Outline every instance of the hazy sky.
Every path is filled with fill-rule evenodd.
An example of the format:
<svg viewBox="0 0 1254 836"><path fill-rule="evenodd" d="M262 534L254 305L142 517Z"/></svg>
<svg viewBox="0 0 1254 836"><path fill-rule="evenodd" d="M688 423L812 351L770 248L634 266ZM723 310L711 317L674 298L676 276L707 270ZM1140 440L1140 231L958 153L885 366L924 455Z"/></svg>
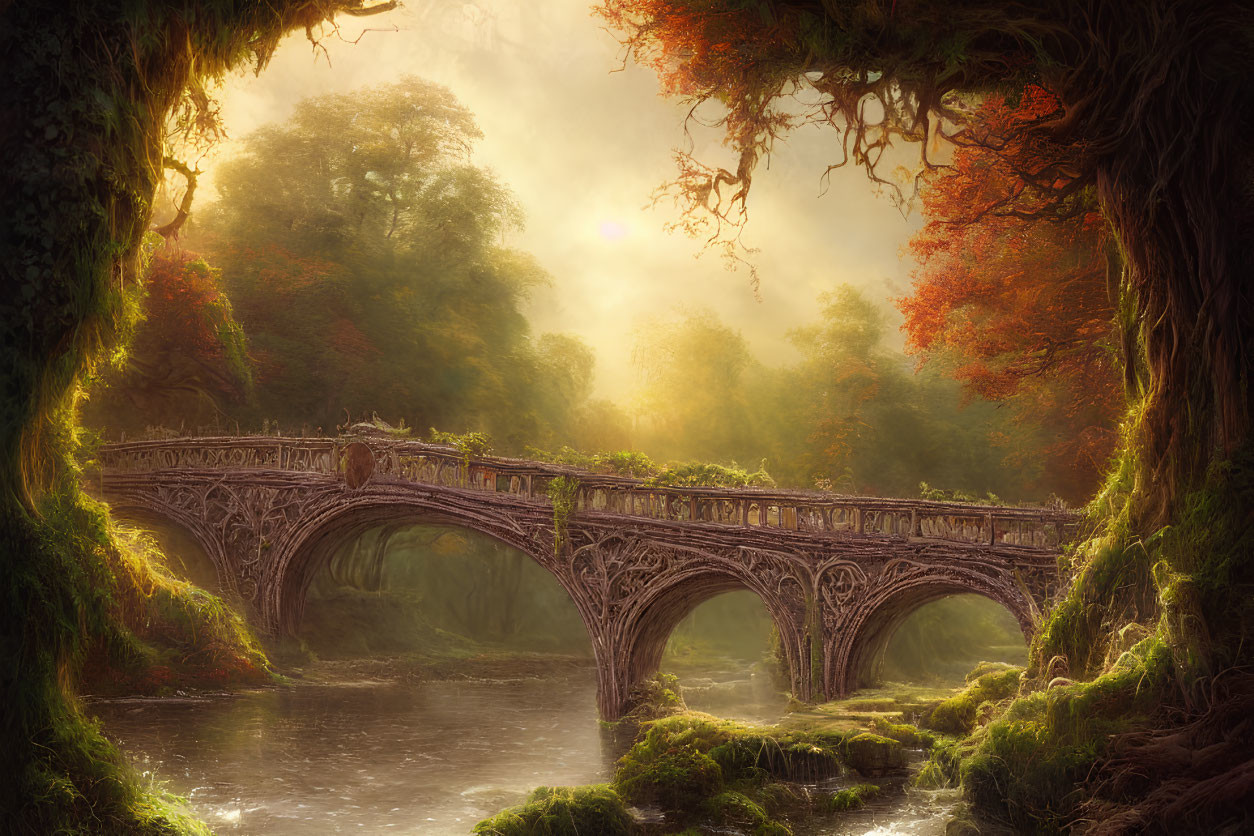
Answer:
<svg viewBox="0 0 1254 836"><path fill-rule="evenodd" d="M508 242L535 255L552 276L552 286L535 292L528 312L536 332L555 331L579 335L598 353L597 393L621 401L633 385L630 343L643 318L694 308L709 308L746 336L756 356L770 363L792 358L785 332L814 318L816 296L842 282L864 288L875 300L899 295L908 287L910 262L899 255L919 219L905 219L886 198L876 197L861 169L835 171L826 194L820 197L820 174L839 153L834 130L806 129L779 146L769 165L755 176L746 243L761 250L753 257L761 276L760 300L754 297L747 271L729 272L716 252L702 253L702 242L662 229L677 213L670 205L647 209L652 191L675 172L671 149L682 144L683 104L658 96L655 75L633 65L620 72L621 48L589 13L589 0L482 0L472 3L412 0L409 6L375 18L343 19L342 40L329 35L316 55L303 34L291 36L262 75L231 77L220 94L228 133L237 139L263 123L286 119L299 98L393 81L409 73L445 85L475 114L485 134L473 157L513 190L527 214L527 225ZM212 162L233 153L228 142L204 163L206 195L212 195ZM726 151L714 144L697 146L700 159L719 159Z"/></svg>

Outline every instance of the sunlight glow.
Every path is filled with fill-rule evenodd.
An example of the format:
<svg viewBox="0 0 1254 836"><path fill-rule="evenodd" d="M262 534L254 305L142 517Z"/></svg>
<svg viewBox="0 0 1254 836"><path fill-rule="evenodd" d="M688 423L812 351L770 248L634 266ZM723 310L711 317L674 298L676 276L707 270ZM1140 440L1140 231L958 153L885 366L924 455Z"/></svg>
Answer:
<svg viewBox="0 0 1254 836"><path fill-rule="evenodd" d="M599 231L602 238L611 241L616 241L625 237L627 233L627 228L622 222L607 220L601 222L599 226Z"/></svg>

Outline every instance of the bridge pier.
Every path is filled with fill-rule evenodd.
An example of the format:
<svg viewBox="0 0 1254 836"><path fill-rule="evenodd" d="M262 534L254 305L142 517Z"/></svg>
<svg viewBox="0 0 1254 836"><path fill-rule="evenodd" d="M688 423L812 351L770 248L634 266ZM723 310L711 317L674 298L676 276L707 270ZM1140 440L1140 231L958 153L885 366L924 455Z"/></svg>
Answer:
<svg viewBox="0 0 1254 836"><path fill-rule="evenodd" d="M175 523L195 538L213 563L223 592L242 601L258 628L277 634L296 630L308 578L325 555L358 530L399 521L454 525L478 531L527 554L554 575L580 610L597 660L598 704L603 719L616 719L631 709L634 689L656 671L669 632L692 608L720 592L747 588L760 598L778 630L793 695L802 702L845 695L870 677L892 631L913 609L936 598L963 592L979 593L1008 607L1028 635L1058 571L1056 556L1077 525L1075 515L1065 511L783 491L668 487L541 463L483 457L469 460L452 448L406 440L378 439L206 438L109 445L100 451L99 492L123 517L129 511ZM558 477L578 483L575 505L558 522L546 488Z"/></svg>

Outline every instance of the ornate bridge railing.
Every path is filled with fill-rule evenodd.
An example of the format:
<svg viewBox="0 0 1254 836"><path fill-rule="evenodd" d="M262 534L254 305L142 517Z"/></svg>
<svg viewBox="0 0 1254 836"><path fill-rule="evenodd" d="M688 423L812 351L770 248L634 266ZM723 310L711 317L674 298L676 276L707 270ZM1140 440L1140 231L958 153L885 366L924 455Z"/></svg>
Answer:
<svg viewBox="0 0 1254 836"><path fill-rule="evenodd" d="M938 541L1055 552L1074 537L1079 515L1065 510L857 496L798 491L657 486L634 479L598 474L558 465L498 457L469 458L450 446L381 438L208 437L119 443L102 446L98 457L103 469L114 474L170 470L202 471L275 470L346 476L346 455L355 444L359 460L369 450L368 479L396 481L508 495L530 503L550 505L549 486L556 477L577 479L576 510L664 521L794 531L837 537L873 536Z"/></svg>

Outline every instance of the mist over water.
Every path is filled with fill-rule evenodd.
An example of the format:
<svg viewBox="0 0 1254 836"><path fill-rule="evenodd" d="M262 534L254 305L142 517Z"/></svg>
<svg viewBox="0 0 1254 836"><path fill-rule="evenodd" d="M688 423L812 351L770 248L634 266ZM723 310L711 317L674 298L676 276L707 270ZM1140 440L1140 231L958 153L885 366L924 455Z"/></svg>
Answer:
<svg viewBox="0 0 1254 836"><path fill-rule="evenodd" d="M519 801L535 786L591 783L606 779L613 755L603 743L596 716L594 678L590 672L562 679L474 680L414 684L362 681L333 685L299 685L290 689L202 699L105 702L92 706L107 731L141 771L150 772L172 792L187 797L194 812L220 832L260 834L360 833L465 834L478 820Z"/></svg>
<svg viewBox="0 0 1254 836"><path fill-rule="evenodd" d="M367 530L314 567L299 635L300 651L286 670L298 679L288 688L231 695L96 702L92 707L109 736L160 786L188 799L191 810L220 832L270 834L381 832L425 834L468 833L477 821L524 800L536 786L579 785L610 780L627 741L611 739L597 721L593 659L586 631L572 602L550 574L524 554L465 528L402 522ZM756 594L742 589L717 595L700 603L672 630L659 670L674 677L689 709L754 724L772 725L788 717L788 676L779 658L772 620ZM935 601L912 612L890 639L880 672L886 689L955 687L978 660L1021 662L1026 652L1017 623L1000 605L967 594ZM904 774L887 782L896 788L857 811L794 822L794 834L939 835L958 800L955 792L909 789ZM182 549L185 571L205 573L193 550ZM164 542L177 548L184 539L176 529L162 531ZM818 794L849 783L841 778L805 791Z"/></svg>

